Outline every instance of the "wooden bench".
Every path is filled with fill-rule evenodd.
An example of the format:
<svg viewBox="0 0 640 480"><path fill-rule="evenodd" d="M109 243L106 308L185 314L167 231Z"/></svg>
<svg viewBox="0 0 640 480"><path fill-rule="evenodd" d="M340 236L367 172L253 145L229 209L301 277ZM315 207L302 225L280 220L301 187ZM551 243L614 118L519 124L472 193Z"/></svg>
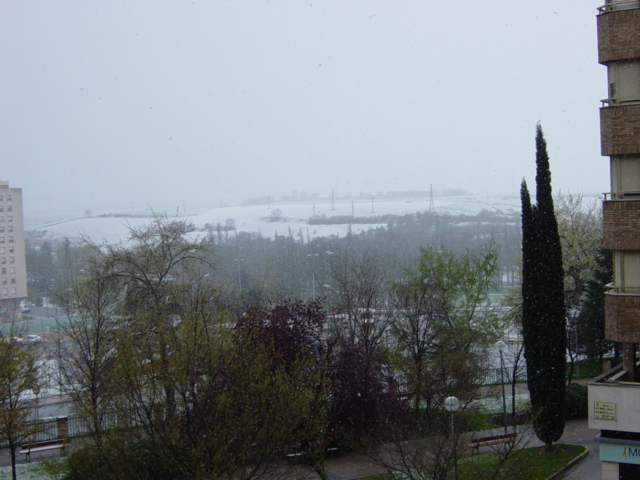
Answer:
<svg viewBox="0 0 640 480"><path fill-rule="evenodd" d="M468 445L469 448L473 448L477 452L480 447L489 446L508 443L513 441L517 435L516 433L508 433L508 434L480 437L471 439Z"/></svg>
<svg viewBox="0 0 640 480"><path fill-rule="evenodd" d="M27 455L26 456L27 461L30 461L30 457L31 453L33 453L57 449L64 449L67 443L68 443L72 440L69 437L64 439L59 439L27 444L22 445L19 453Z"/></svg>
<svg viewBox="0 0 640 480"><path fill-rule="evenodd" d="M285 454L286 459L293 463L297 462L307 455L307 453L302 451L301 445L290 445L285 448L285 450L290 453ZM325 457L332 457L337 455L338 451L337 447L324 448L324 453ZM317 447L321 446L325 443L321 441L311 442L311 446Z"/></svg>

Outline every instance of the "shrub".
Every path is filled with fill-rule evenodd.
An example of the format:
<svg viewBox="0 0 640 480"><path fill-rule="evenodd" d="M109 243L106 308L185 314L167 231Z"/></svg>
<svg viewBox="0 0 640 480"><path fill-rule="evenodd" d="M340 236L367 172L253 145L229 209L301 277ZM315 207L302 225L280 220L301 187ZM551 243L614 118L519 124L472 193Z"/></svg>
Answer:
<svg viewBox="0 0 640 480"><path fill-rule="evenodd" d="M184 478L174 465L162 461L162 455L153 455L149 445L142 441L109 441L100 449L94 446L88 446L72 453L67 459L64 480L104 480L128 478L134 478L138 480L172 480Z"/></svg>
<svg viewBox="0 0 640 480"><path fill-rule="evenodd" d="M588 401L587 386L576 384L575 383L570 385L566 388L565 405L565 419L574 419L587 418L588 414Z"/></svg>

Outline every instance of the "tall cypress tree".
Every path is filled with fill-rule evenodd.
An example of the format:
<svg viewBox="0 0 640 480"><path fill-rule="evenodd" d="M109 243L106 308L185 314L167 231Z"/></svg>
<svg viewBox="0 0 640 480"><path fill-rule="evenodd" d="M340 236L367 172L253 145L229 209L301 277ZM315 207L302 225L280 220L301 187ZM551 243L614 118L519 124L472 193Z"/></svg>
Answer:
<svg viewBox="0 0 640 480"><path fill-rule="evenodd" d="M566 323L564 303L562 253L553 203L549 162L546 143L541 127L538 123L536 131L536 204L532 205L526 182L521 185L523 274L522 283L523 311L522 315L524 352L527 365L528 385L534 417L534 426L537 437L549 447L562 436L565 422L564 415L566 349Z"/></svg>

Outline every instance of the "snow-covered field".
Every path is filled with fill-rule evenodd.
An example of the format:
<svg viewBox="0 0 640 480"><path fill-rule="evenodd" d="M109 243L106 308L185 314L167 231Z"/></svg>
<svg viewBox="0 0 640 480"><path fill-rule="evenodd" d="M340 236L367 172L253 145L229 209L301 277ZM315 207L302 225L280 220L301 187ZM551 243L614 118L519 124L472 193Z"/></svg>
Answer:
<svg viewBox="0 0 640 480"><path fill-rule="evenodd" d="M301 231L305 238L314 238L334 235L345 236L349 230L356 233L380 226L380 224L359 224L309 225L309 219L314 218L341 216L370 217L389 214L400 215L430 211L430 198L404 198L379 200L362 198L357 200L336 200L333 210L330 199L293 203L271 203L268 207L264 205L237 206L214 208L201 213L191 215L180 213L195 225L202 237L206 234L204 230L206 223L214 227L218 224L225 225L232 222L238 231L259 233L267 238L277 235L298 235ZM41 223L34 229L56 238L78 238L85 236L98 243L114 243L125 239L130 228L148 224L150 217L100 216L93 216L58 222ZM515 196L495 196L461 195L459 196L438 196L433 198L433 211L439 215L449 214L454 215L464 214L475 215L484 210L512 213L520 212L520 199ZM176 212L166 212L171 216Z"/></svg>

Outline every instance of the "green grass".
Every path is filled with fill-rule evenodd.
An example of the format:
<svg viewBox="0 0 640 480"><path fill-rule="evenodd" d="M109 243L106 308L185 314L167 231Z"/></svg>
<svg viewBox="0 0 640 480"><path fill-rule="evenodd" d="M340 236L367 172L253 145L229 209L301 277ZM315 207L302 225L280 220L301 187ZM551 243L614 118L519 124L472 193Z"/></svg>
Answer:
<svg viewBox="0 0 640 480"><path fill-rule="evenodd" d="M585 447L577 445L555 445L553 451L548 453L541 447L525 449L515 453L511 458L507 460L501 468L503 474L497 478L517 478L521 480L544 480L567 464L585 451ZM470 480L481 478L483 473L494 471L500 460L500 456L496 453L465 458L459 464L459 480Z"/></svg>
<svg viewBox="0 0 640 480"><path fill-rule="evenodd" d="M494 478L498 479L506 479L517 478L521 480L544 480L559 470L585 451L585 447L577 445L554 445L554 451L549 453L545 452L543 447L525 449L516 453L502 465L500 474ZM458 463L458 474L460 480L475 480L485 478L490 478L490 472L494 471L500 459L499 454L487 454L474 456L463 459ZM358 480L388 480L393 478L389 475L373 475Z"/></svg>

